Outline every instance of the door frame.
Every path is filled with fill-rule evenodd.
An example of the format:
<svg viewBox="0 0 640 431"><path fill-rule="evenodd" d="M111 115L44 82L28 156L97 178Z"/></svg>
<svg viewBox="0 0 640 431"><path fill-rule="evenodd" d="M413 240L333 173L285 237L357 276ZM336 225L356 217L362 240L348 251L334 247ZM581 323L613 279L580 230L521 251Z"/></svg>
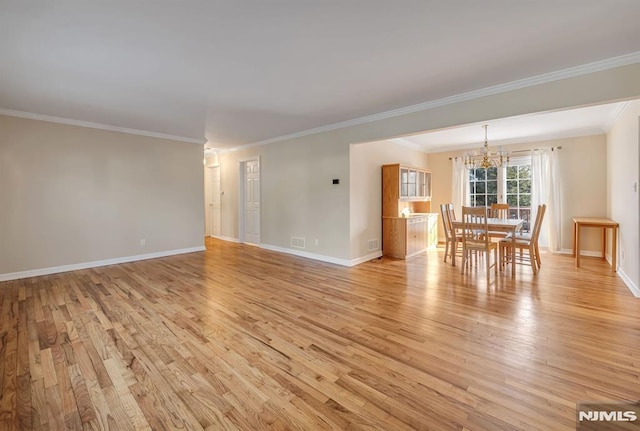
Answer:
<svg viewBox="0 0 640 431"><path fill-rule="evenodd" d="M244 220L244 204L245 188L246 166L247 162L257 161L259 168L258 174L259 182L259 192L260 196L259 201L260 207L259 214L260 222L259 239L258 244L261 243L262 235L262 219L261 215L262 205L262 168L260 156L256 156L247 158L238 160L238 239L240 243L245 243Z"/></svg>

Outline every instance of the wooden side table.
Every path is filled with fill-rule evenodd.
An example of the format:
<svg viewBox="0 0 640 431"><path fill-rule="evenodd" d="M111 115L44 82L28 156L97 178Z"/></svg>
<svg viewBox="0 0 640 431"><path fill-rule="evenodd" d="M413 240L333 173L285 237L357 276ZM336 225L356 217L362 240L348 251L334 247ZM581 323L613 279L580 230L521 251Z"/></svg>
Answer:
<svg viewBox="0 0 640 431"><path fill-rule="evenodd" d="M580 267L580 229L583 227L593 227L602 229L602 258L605 258L606 249L607 229L612 229L612 272L617 272L617 233L619 225L617 222L607 218L581 217L573 217L573 245L572 256L575 256L576 260L576 267Z"/></svg>

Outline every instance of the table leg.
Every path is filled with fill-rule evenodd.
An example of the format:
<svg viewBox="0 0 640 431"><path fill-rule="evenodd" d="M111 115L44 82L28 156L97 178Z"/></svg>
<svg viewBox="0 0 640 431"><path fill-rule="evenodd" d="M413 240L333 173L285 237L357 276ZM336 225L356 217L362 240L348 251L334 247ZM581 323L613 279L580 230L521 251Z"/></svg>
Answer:
<svg viewBox="0 0 640 431"><path fill-rule="evenodd" d="M575 245L574 243L575 249L576 267L580 267L580 223L575 223Z"/></svg>
<svg viewBox="0 0 640 431"><path fill-rule="evenodd" d="M602 228L602 259L606 259L606 249L607 241L606 243L607 235L607 228Z"/></svg>
<svg viewBox="0 0 640 431"><path fill-rule="evenodd" d="M617 233L618 227L613 225L612 230L612 272L617 272Z"/></svg>
<svg viewBox="0 0 640 431"><path fill-rule="evenodd" d="M572 232L572 257L575 257L576 253L576 223L577 222L573 221Z"/></svg>
<svg viewBox="0 0 640 431"><path fill-rule="evenodd" d="M511 260L512 268L512 278L515 279L516 272L515 269L516 265L515 261L516 257L516 229L514 228L512 232L512 243L511 247L512 257L511 255L512 262Z"/></svg>

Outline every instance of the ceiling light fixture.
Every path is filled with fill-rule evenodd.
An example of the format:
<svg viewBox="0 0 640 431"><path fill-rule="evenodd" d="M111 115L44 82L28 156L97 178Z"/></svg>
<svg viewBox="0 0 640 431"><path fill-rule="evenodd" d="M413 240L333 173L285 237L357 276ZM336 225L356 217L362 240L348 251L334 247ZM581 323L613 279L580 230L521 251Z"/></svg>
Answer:
<svg viewBox="0 0 640 431"><path fill-rule="evenodd" d="M483 125L485 132L485 136L484 145L479 155L477 151L473 154L465 154L463 158L465 166L468 170L480 168L487 169L493 167L500 167L509 163L509 152L500 150L494 153L489 150L488 144L487 133L488 125Z"/></svg>

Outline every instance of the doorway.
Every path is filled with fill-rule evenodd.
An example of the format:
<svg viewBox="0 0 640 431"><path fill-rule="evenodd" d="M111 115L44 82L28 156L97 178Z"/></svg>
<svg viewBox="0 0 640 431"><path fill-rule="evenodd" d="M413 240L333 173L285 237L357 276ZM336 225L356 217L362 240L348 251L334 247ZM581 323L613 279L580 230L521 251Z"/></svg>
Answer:
<svg viewBox="0 0 640 431"><path fill-rule="evenodd" d="M221 234L221 197L220 174L220 165L214 166L207 166L205 172L205 235L219 238Z"/></svg>
<svg viewBox="0 0 640 431"><path fill-rule="evenodd" d="M239 174L240 172L239 190L241 198L239 201L240 205L239 213L240 241L244 243L252 244L256 245L260 244L260 163L259 159L252 159L240 162Z"/></svg>

